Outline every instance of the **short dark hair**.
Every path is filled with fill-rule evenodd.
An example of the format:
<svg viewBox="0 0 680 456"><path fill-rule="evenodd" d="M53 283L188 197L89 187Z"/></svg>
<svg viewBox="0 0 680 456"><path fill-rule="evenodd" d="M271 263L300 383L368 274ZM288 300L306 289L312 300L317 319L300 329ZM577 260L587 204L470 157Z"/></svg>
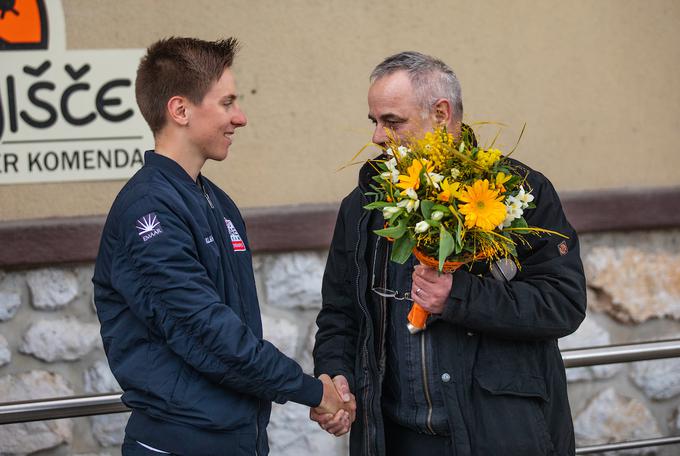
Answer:
<svg viewBox="0 0 680 456"><path fill-rule="evenodd" d="M214 82L218 80L226 68L231 67L235 55L240 45L236 38L214 41L206 41L193 38L171 37L152 44L141 61L137 71L135 91L137 103L144 118L155 136L164 126L166 121L166 104L172 96L185 96L193 103L199 104Z"/></svg>
<svg viewBox="0 0 680 456"><path fill-rule="evenodd" d="M390 56L377 65L370 75L370 82L373 83L377 80L399 71L404 71L408 74L415 91L416 96L423 110L429 113L437 99L446 98L451 103L454 116L457 120L462 121L463 113L463 104L460 84L456 75L452 69L440 59L414 51L406 51Z"/></svg>

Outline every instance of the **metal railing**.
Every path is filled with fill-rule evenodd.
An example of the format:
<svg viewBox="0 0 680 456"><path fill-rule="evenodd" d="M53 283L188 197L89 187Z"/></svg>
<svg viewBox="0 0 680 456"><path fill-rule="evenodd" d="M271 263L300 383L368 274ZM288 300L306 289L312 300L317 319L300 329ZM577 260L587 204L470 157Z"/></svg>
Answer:
<svg viewBox="0 0 680 456"><path fill-rule="evenodd" d="M0 403L0 425L25 422L126 412L130 411L121 401L121 393L104 394L4 403ZM561 351L565 367L570 368L668 358L680 357L680 339L659 341L565 350ZM609 451L666 445L680 443L680 437L665 437L625 442L612 443L576 448L576 454L591 454Z"/></svg>

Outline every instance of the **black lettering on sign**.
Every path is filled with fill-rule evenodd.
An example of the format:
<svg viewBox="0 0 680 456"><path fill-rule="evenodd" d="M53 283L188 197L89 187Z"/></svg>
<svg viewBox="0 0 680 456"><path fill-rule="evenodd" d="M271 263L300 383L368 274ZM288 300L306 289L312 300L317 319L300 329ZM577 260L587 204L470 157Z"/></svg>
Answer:
<svg viewBox="0 0 680 456"><path fill-rule="evenodd" d="M97 169L95 168L97 167L93 164L94 158L93 156L94 150L90 149L83 151L84 160L84 169L89 170Z"/></svg>
<svg viewBox="0 0 680 456"><path fill-rule="evenodd" d="M56 170L59 166L59 156L55 152L51 151L44 154L43 165L48 171L52 171Z"/></svg>
<svg viewBox="0 0 680 456"><path fill-rule="evenodd" d="M131 81L128 79L115 79L103 85L97 93L96 102L96 107L99 114L105 119L112 122L121 122L127 119L133 115L132 109L128 109L118 114L111 113L105 108L108 106L117 106L122 104L121 98L106 98L109 90L119 87L127 87L131 86Z"/></svg>
<svg viewBox="0 0 680 456"><path fill-rule="evenodd" d="M28 155L29 172L33 171L34 166L38 168L38 171L42 172L42 167L39 161L41 153L39 152L34 155L31 151Z"/></svg>
<svg viewBox="0 0 680 456"><path fill-rule="evenodd" d="M47 119L43 120L39 120L32 117L24 110L20 111L20 116L26 123L35 128L42 129L51 127L57 121L57 112L53 106L43 99L39 98L37 94L39 90L46 90L53 91L56 87L54 83L43 81L34 84L29 88L28 97L33 105L44 110L48 115Z"/></svg>
<svg viewBox="0 0 680 456"><path fill-rule="evenodd" d="M62 95L60 105L61 111L65 121L75 126L81 126L86 125L92 122L96 119L96 114L92 112L80 117L75 117L71 112L68 104L72 94L77 91L87 91L90 89L90 85L86 83L76 83L67 88Z"/></svg>
<svg viewBox="0 0 680 456"><path fill-rule="evenodd" d="M17 165L18 157L15 153L6 153L2 155L2 169L0 169L0 173L10 173L9 169L12 168L14 173L17 173L18 171Z"/></svg>
<svg viewBox="0 0 680 456"><path fill-rule="evenodd" d="M61 158L62 162L61 169L63 170L70 169L74 169L74 167L77 171L80 167L80 163L78 151L71 151L71 154L67 151L62 151Z"/></svg>
<svg viewBox="0 0 680 456"><path fill-rule="evenodd" d="M109 149L107 154L106 154L100 149L98 150L97 151L97 159L100 167L101 169L101 164L104 163L105 164L107 168L111 168L111 156L110 149Z"/></svg>
<svg viewBox="0 0 680 456"><path fill-rule="evenodd" d="M138 166L143 166L144 164L143 160L143 156L140 150L136 148L133 153L133 155L131 163L131 167Z"/></svg>
<svg viewBox="0 0 680 456"><path fill-rule="evenodd" d="M15 91L14 77L12 76L7 76L8 100L9 118L10 130L13 134L18 130L17 122L16 99Z"/></svg>
<svg viewBox="0 0 680 456"><path fill-rule="evenodd" d="M118 168L123 168L127 166L129 162L130 159L128 154L126 150L122 149L115 149L115 155L114 153L115 163L115 167Z"/></svg>

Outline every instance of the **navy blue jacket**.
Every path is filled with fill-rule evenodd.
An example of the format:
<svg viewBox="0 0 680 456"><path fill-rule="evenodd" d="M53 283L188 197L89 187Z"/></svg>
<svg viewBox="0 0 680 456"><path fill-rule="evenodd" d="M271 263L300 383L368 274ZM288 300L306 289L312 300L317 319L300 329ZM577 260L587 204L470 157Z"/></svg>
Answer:
<svg viewBox="0 0 680 456"><path fill-rule="evenodd" d="M266 432L272 401L283 403L289 400L316 407L322 398L322 385L318 380L303 373L299 365L262 338L261 320L252 266L252 258L243 220L233 201L206 178L199 176L197 183L173 160L150 151L145 154L145 165L122 189L111 208L103 232L93 280L95 301L105 350L112 371L124 391L123 402L133 410L126 432L134 439L176 454L205 455L231 454L266 455L268 451Z"/></svg>

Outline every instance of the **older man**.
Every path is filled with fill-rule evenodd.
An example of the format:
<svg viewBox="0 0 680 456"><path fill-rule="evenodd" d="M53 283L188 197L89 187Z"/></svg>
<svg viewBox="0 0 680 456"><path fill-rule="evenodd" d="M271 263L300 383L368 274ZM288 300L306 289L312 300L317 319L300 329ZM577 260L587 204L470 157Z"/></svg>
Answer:
<svg viewBox="0 0 680 456"><path fill-rule="evenodd" d="M574 435L567 396L565 374L556 339L575 331L586 313L585 283L576 234L566 219L553 186L543 175L514 160L513 165L524 174L536 197L537 207L524 212L528 224L554 230L568 236L568 240L556 237L530 238L530 245L517 248L522 270L494 275L486 263L442 275L412 259L403 265L389 261L390 244L372 232L385 224L380 212L362 209L371 201L367 194L375 168L369 161L360 171L358 187L342 201L323 281L323 307L317 319L318 330L314 352L316 374L326 373L357 398L357 420L353 423L350 441L351 455L413 455L417 454L495 456L574 455ZM461 133L463 109L460 85L453 71L441 60L412 51L389 56L372 71L368 96L369 118L376 126L372 141L384 147L388 131L402 139L418 137L442 124L457 137ZM404 323L414 294L431 315L426 331L410 335ZM310 417L334 435L347 431L347 426L330 415L312 412Z"/></svg>

